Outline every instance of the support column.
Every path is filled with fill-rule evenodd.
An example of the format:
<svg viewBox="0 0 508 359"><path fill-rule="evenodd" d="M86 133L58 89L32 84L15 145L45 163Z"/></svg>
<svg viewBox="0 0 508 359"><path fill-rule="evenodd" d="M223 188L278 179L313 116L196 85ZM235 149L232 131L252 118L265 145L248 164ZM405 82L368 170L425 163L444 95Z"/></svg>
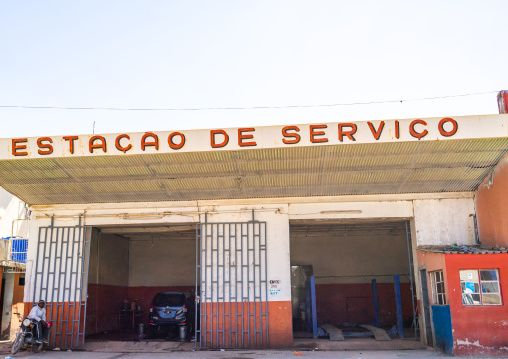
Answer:
<svg viewBox="0 0 508 359"><path fill-rule="evenodd" d="M317 323L317 318L316 299L315 280L315 276L311 276L310 279L311 294L312 312L312 322L313 334L313 338L316 339L318 338Z"/></svg>
<svg viewBox="0 0 508 359"><path fill-rule="evenodd" d="M379 317L378 294L377 296L377 286L376 279L373 279L372 282L373 300L374 306L375 322L375 326L378 327L380 326Z"/></svg>
<svg viewBox="0 0 508 359"><path fill-rule="evenodd" d="M394 276L394 284L395 294L396 304L397 324L399 336L401 338L405 337L404 336L402 310L401 295L400 282L400 278L398 274Z"/></svg>

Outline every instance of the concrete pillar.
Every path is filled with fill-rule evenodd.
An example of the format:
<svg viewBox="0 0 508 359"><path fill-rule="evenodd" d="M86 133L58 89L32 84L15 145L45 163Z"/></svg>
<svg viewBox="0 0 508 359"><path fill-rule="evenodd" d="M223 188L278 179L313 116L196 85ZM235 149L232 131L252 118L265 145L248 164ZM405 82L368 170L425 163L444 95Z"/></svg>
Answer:
<svg viewBox="0 0 508 359"><path fill-rule="evenodd" d="M4 274L5 282L5 288L4 297L2 318L1 329L1 338L9 338L10 332L10 328L12 312L12 303L14 288L14 280L15 274L11 273Z"/></svg>

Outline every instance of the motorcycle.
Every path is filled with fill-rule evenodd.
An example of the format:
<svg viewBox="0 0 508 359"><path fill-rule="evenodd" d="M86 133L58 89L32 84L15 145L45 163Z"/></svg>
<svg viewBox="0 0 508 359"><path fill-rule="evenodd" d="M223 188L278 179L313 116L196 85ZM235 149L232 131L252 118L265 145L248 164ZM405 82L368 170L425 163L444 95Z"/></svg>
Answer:
<svg viewBox="0 0 508 359"><path fill-rule="evenodd" d="M42 350L44 343L40 342L37 342L37 322L33 319L28 318L24 318L17 332L16 337L12 345L11 354L15 354L25 345L31 348L34 353L37 353ZM51 328L51 322L47 322L48 328ZM21 317L21 313L13 313L15 314Z"/></svg>

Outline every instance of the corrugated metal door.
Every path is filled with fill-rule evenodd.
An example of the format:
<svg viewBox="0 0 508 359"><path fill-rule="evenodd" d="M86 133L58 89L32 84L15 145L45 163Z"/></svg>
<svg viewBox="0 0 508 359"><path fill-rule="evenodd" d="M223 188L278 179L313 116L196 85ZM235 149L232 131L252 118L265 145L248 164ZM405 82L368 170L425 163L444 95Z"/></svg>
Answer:
<svg viewBox="0 0 508 359"><path fill-rule="evenodd" d="M46 301L46 319L54 324L50 333L49 343L50 347L69 348L81 348L84 344L89 256L92 227L79 225L77 226L52 226L39 228L39 233L34 277L33 300L34 306L41 299Z"/></svg>
<svg viewBox="0 0 508 359"><path fill-rule="evenodd" d="M197 264L196 293L200 292L200 304L196 303L196 346L214 348L260 348L269 346L268 336L267 267L267 247L266 222L253 221L244 222L216 223L200 223L197 227Z"/></svg>

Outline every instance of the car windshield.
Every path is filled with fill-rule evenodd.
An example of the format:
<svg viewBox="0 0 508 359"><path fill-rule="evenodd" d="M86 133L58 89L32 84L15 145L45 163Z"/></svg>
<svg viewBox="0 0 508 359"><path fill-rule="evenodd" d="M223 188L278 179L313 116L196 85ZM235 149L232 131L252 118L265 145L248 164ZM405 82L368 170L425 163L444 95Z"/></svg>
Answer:
<svg viewBox="0 0 508 359"><path fill-rule="evenodd" d="M179 307L183 306L185 303L185 295L181 294L170 294L158 293L154 299L153 304L155 306L160 306Z"/></svg>

